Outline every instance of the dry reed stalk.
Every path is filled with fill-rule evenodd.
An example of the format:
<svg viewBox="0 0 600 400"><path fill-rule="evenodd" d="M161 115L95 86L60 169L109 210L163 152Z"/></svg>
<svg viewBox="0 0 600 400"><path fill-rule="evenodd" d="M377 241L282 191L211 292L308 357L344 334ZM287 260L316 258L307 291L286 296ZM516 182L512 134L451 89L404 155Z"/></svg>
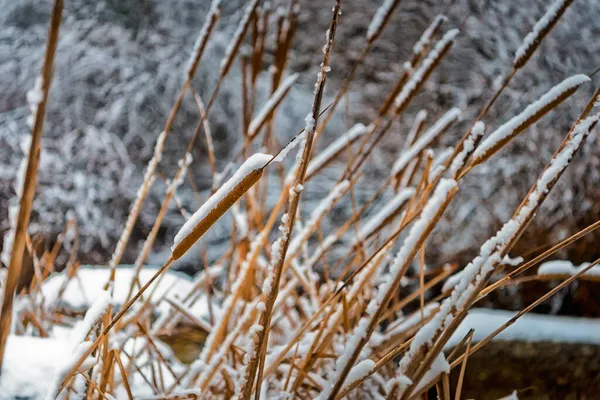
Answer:
<svg viewBox="0 0 600 400"><path fill-rule="evenodd" d="M247 286L252 284L250 278L253 277L251 266L255 263L261 249L264 245L268 238L268 234L275 222L280 208L284 203L280 201L274 208L267 222L261 231L254 240L246 259L242 264L242 268L229 296L223 307L222 316L218 323L213 329L207 340L205 347L200 357L204 363L208 363L217 347L220 343L226 332L229 319L237 300L242 294Z"/></svg>
<svg viewBox="0 0 600 400"><path fill-rule="evenodd" d="M461 400L461 394L467 363L468 358L471 354L471 347L473 339L474 329L471 329L467 335L468 340L467 342L467 346L462 362L456 389L455 394L455 400Z"/></svg>
<svg viewBox="0 0 600 400"><path fill-rule="evenodd" d="M271 290L265 294L265 311L260 315L259 324L261 329L256 336L257 349L248 361L244 379L240 392L244 399L249 399L256 379L256 398L260 398L260 389L262 381L262 374L268 341L271 314L277 295L285 258L294 224L300 198L300 193L310 158L316 125L318 122L326 80L334 39L341 8L341 0L337 0L332 10L333 16L329 29L326 35L326 43L323 50L324 54L316 86L316 90L312 106L311 113L307 116L306 137L302 151L302 156L296 169L296 177L294 186L290 194L290 199L282 243L278 257L273 267L273 276L266 279L271 279Z"/></svg>
<svg viewBox="0 0 600 400"><path fill-rule="evenodd" d="M15 292L21 274L22 258L25 247L25 240L28 229L37 178L37 172L41 150L41 141L49 91L51 86L54 58L58 42L58 37L63 8L63 0L54 0L50 24L48 31L48 39L42 68L40 76L41 80L41 98L38 104L31 133L31 141L27 158L27 166L23 182L17 220L12 247L11 255L3 291L3 298L0 315L0 371L2 366L7 338L10 332Z"/></svg>

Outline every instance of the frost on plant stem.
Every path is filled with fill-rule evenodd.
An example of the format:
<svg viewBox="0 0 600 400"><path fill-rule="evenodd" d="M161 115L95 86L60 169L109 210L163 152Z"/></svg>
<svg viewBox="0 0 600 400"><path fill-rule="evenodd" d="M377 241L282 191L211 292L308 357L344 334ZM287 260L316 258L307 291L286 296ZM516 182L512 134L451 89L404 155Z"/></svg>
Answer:
<svg viewBox="0 0 600 400"><path fill-rule="evenodd" d="M452 161L449 170L450 176L454 176L464 165L468 156L474 152L476 144L485 133L485 124L481 121L477 121L474 125L470 133L466 139L463 143L463 148L456 156Z"/></svg>
<svg viewBox="0 0 600 400"><path fill-rule="evenodd" d="M308 166L306 174L307 178L311 176L327 164L345 148L356 140L364 135L367 131L367 127L359 122L349 129L346 133L342 135L328 146L313 157Z"/></svg>
<svg viewBox="0 0 600 400"><path fill-rule="evenodd" d="M226 197L227 197L240 182L253 171L262 168L271 160L272 156L267 154L257 153L247 159L238 169L230 179L226 182L211 196L205 202L192 216L183 226L176 235L174 239L174 246L177 246L184 238L188 236L197 224L203 219Z"/></svg>
<svg viewBox="0 0 600 400"><path fill-rule="evenodd" d="M399 0L383 0L382 4L379 7L376 11L368 27L367 32L367 40L370 41L374 39L378 35L382 29L385 21L389 16L393 9L399 2Z"/></svg>
<svg viewBox="0 0 600 400"><path fill-rule="evenodd" d="M351 361L356 352L361 351L358 347L362 341L368 340L372 332L369 332L368 328L372 319L377 317L378 310L384 306L384 302L390 291L395 289L393 285L407 264L411 261L410 255L415 251L415 247L426 231L427 226L431 223L434 217L441 209L451 192L457 188L456 181L449 179L441 179L431 197L423 209L419 218L413 225L393 261L389 271L384 278L382 284L378 286L375 294L368 304L367 315L361 319L353 332L349 335L344 353L336 360L336 381L342 380L343 371ZM330 387L322 392L326 394L321 398L326 398L333 388Z"/></svg>
<svg viewBox="0 0 600 400"><path fill-rule="evenodd" d="M202 28L198 37L195 42L193 50L187 63L187 67L186 67L188 78L189 79L193 78L194 73L208 39L211 27L214 18L218 18L220 11L219 9L221 0L212 0L210 8Z"/></svg>
<svg viewBox="0 0 600 400"><path fill-rule="evenodd" d="M412 186L401 190L374 215L368 217L367 221L358 229L358 240L363 241L365 240L388 219L397 213L402 206L415 194L416 190Z"/></svg>

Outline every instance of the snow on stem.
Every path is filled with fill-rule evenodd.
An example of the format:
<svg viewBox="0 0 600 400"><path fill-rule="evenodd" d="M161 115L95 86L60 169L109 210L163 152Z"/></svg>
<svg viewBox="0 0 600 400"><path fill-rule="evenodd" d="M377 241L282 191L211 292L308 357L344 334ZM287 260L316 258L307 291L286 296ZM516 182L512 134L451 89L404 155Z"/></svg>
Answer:
<svg viewBox="0 0 600 400"><path fill-rule="evenodd" d="M578 89L580 85L591 80L587 75L579 74L570 77L555 86L536 101L527 106L523 111L502 125L490 134L473 153L473 158L472 165L480 164L497 152L506 144L520 133L533 124L571 95Z"/></svg>
<svg viewBox="0 0 600 400"><path fill-rule="evenodd" d="M187 79L191 81L193 78L197 69L200 59L206 47L211 33L220 17L220 6L221 0L212 0L212 2L209 11L199 35L194 45L194 47L187 64Z"/></svg>
<svg viewBox="0 0 600 400"><path fill-rule="evenodd" d="M367 32L367 41L372 42L376 40L379 36L390 19L392 14L399 4L401 0L383 0L382 4L378 8L375 13L368 27Z"/></svg>
<svg viewBox="0 0 600 400"><path fill-rule="evenodd" d="M367 315L360 320L354 330L347 338L345 352L336 360L336 374L334 384L325 389L318 398L334 400L341 389L352 367L358 358L362 349L378 325L381 316L398 285L424 241L436 224L458 188L456 181L448 179L441 179L433 194L423 209L419 218L411 228L402 246L394 258L389 272L371 300L367 307Z"/></svg>
<svg viewBox="0 0 600 400"><path fill-rule="evenodd" d="M477 121L474 125L464 142L462 144L462 149L451 162L449 169L450 176L456 179L464 167L467 160L475 150L485 132L485 124L481 121Z"/></svg>
<svg viewBox="0 0 600 400"><path fill-rule="evenodd" d="M226 75L231 67L232 64L245 36L251 21L251 18L259 4L260 0L251 0L248 4L240 21L238 27L225 52L225 56L220 65L220 76L222 77Z"/></svg>
<svg viewBox="0 0 600 400"><path fill-rule="evenodd" d="M459 32L459 29L452 29L443 36L430 51L427 56L423 61L420 67L413 73L400 92L394 101L395 110L393 111L397 114L401 113L406 107L411 99L422 86L427 79L453 44L455 39Z"/></svg>
<svg viewBox="0 0 600 400"><path fill-rule="evenodd" d="M449 338L459 321L457 317L465 312L476 297L482 287L533 217L553 186L564 171L590 131L596 124L599 118L598 114L577 123L541 175L534 186L510 220L492 237L482 245L478 256L464 268L457 283L449 297L443 301L439 312L417 332L408 351L400 362L401 373L418 382L427 369L427 361L432 362L435 355L431 349L434 345L438 348L443 347L444 343L438 343L439 337L443 334ZM405 394L410 395L412 388L408 388Z"/></svg>
<svg viewBox="0 0 600 400"><path fill-rule="evenodd" d="M299 74L295 73L284 80L283 82L271 96L251 122L248 129L248 137L251 139L257 134L271 116L276 108L281 103L283 99L289 92L293 84L297 81Z"/></svg>
<svg viewBox="0 0 600 400"><path fill-rule="evenodd" d="M413 57L417 57L421 56L423 52L427 50L430 45L431 41L433 37L439 30L444 22L447 21L447 17L442 14L438 14L433 21L423 33L419 39L413 47Z"/></svg>
<svg viewBox="0 0 600 400"><path fill-rule="evenodd" d="M518 69L524 66L535 51L546 35L547 35L557 22L565 11L574 0L555 0L554 2L547 11L534 26L531 32L524 38L523 42L516 52L513 63L513 68Z"/></svg>
<svg viewBox="0 0 600 400"><path fill-rule="evenodd" d="M462 113L460 109L456 108L453 108L447 112L432 126L425 132L420 137L414 144L402 153L397 161L393 164L391 175L394 176L398 175L409 163L412 160L428 146L453 123L460 120Z"/></svg>
<svg viewBox="0 0 600 400"><path fill-rule="evenodd" d="M355 142L359 138L363 136L367 131L367 127L360 123L358 123L353 126L344 134L334 141L311 160L308 166L305 179L308 180L329 164L334 159L348 146Z"/></svg>
<svg viewBox="0 0 600 400"><path fill-rule="evenodd" d="M183 256L202 235L244 194L259 180L267 163L271 160L272 156L267 154L257 153L247 159L239 168L230 179L226 182L211 196L207 200L192 216L182 227L176 235L174 239L174 244L172 248L172 255L175 260Z"/></svg>
<svg viewBox="0 0 600 400"><path fill-rule="evenodd" d="M404 206L416 192L415 188L409 187L401 190L374 215L368 217L366 223L359 228L357 241L361 242L367 239L389 222L391 218L392 218L398 214L402 206Z"/></svg>

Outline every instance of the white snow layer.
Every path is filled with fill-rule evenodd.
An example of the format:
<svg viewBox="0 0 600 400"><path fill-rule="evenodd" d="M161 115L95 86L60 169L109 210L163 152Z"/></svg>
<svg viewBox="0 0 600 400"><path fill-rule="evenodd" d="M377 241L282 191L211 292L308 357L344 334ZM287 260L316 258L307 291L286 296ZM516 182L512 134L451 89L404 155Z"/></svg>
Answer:
<svg viewBox="0 0 600 400"><path fill-rule="evenodd" d="M77 275L69 281L60 300L57 297L61 288L65 285L66 273L52 274L42 285L42 292L45 298L45 303L56 306L58 300L60 305L79 310L88 308L100 297L105 295L104 287L110 275L110 268L90 266L82 266L77 270ZM181 294L187 294L192 288L192 282L186 275L172 271L167 271L159 282L154 282L146 293L152 293L152 300L157 301L168 293ZM135 271L135 266L119 266L116 271L112 304L116 306L122 305L126 300ZM157 271L158 267L146 267L141 269L139 277L140 284L144 285ZM159 313L162 308L169 308L168 304L163 302L159 307Z"/></svg>
<svg viewBox="0 0 600 400"><path fill-rule="evenodd" d="M347 146L352 143L358 138L364 135L367 131L367 127L363 123L358 123L353 126L345 133L316 155L310 162L307 169L306 176L309 177L322 167L338 154Z"/></svg>
<svg viewBox="0 0 600 400"><path fill-rule="evenodd" d="M209 197L206 201L192 216L182 227L175 236L174 241L174 248L186 237L187 237L197 224L209 214L241 181L253 171L263 168L271 159L271 155L260 153L256 153L249 157L239 168L228 181L223 184L213 195Z"/></svg>
<svg viewBox="0 0 600 400"><path fill-rule="evenodd" d="M574 266L574 264L569 261L559 260L553 260L541 264L538 268L537 275L567 275L571 276L576 274L590 265L590 263L584 263L579 266ZM600 265L596 265L587 271L582 275L586 276L596 276L600 277Z"/></svg>

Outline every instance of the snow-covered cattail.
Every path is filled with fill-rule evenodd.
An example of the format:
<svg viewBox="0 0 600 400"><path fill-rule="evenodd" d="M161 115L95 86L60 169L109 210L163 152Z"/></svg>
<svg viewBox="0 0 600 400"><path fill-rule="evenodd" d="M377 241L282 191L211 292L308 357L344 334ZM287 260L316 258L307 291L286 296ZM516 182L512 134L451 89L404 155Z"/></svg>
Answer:
<svg viewBox="0 0 600 400"><path fill-rule="evenodd" d="M281 103L283 99L289 92L292 86L298 79L299 75L297 73L286 78L269 99L250 123L248 130L248 137L251 139L258 133L273 113L276 107Z"/></svg>
<svg viewBox="0 0 600 400"><path fill-rule="evenodd" d="M574 0L555 0L554 2L542 17L534 26L531 32L528 33L520 47L517 49L513 63L513 68L518 69L524 66L535 51L545 36L547 35L557 22L565 11Z"/></svg>
<svg viewBox="0 0 600 400"><path fill-rule="evenodd" d="M555 86L536 101L527 106L523 111L502 125L490 134L480 145L473 154L472 166L483 162L499 150L507 143L520 133L533 124L576 91L581 84L591 81L589 77L583 74L579 74L568 78Z"/></svg>
<svg viewBox="0 0 600 400"><path fill-rule="evenodd" d="M191 81L194 76L201 57L206 47L211 33L220 17L220 6L221 0L213 0L210 7L208 14L198 37L194 45L194 48L187 65L187 78Z"/></svg>
<svg viewBox="0 0 600 400"><path fill-rule="evenodd" d="M405 151L404 150L393 166L391 174L394 176L401 172L409 163L412 160L422 151L428 146L453 123L461 118L461 110L457 108L453 108L447 112L432 126L411 146Z"/></svg>
<svg viewBox="0 0 600 400"><path fill-rule="evenodd" d="M367 41L372 42L376 40L391 17L392 14L399 4L401 0L384 0L380 7L376 11L368 27L367 32Z"/></svg>
<svg viewBox="0 0 600 400"><path fill-rule="evenodd" d="M413 58L420 57L424 52L428 50L430 44L433 37L440 29L442 25L448 18L444 15L441 14L436 16L432 23L428 26L419 39L413 47Z"/></svg>
<svg viewBox="0 0 600 400"><path fill-rule="evenodd" d="M367 127L360 123L358 123L351 127L346 133L342 135L323 150L311 160L307 168L306 176L305 180L307 181L328 165L332 161L346 148L367 132Z"/></svg>
<svg viewBox="0 0 600 400"><path fill-rule="evenodd" d="M241 45L250 24L252 15L254 14L259 3L259 0L252 0L245 9L244 14L232 39L231 40L229 45L226 50L224 59L222 61L220 67L220 76L222 77L227 74Z"/></svg>
<svg viewBox="0 0 600 400"><path fill-rule="evenodd" d="M262 175L264 168L273 157L267 154L257 153L247 159L239 168L230 179L221 186L199 209L183 226L176 235L174 239L174 244L172 248L172 256L175 260L183 256L204 233L244 194L259 180Z"/></svg>
<svg viewBox="0 0 600 400"><path fill-rule="evenodd" d="M402 112L416 93L421 87L439 63L441 59L447 52L450 48L459 32L459 29L452 29L445 34L436 44L423 61L420 67L417 69L406 83L394 101L395 108L395 112L398 113Z"/></svg>

